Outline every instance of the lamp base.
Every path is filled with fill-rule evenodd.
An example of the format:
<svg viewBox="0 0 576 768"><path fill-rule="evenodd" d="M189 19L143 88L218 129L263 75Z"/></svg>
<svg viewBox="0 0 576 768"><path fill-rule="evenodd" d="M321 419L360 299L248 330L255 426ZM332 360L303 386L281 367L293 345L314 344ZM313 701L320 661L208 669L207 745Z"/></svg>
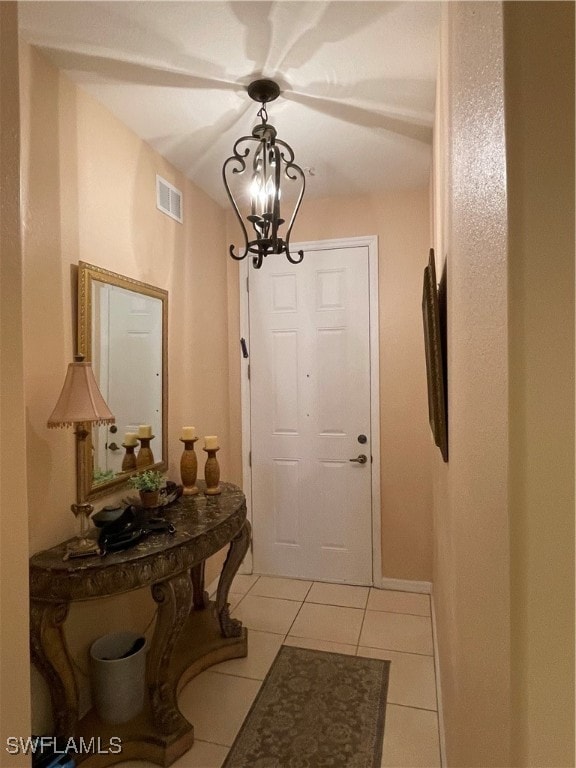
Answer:
<svg viewBox="0 0 576 768"><path fill-rule="evenodd" d="M72 541L68 546L63 559L66 560L74 558L85 557L96 555L100 555L100 548L97 541L84 538L85 539L79 538Z"/></svg>
<svg viewBox="0 0 576 768"><path fill-rule="evenodd" d="M100 549L96 540L90 539L86 536L88 524L88 519L95 508L90 504L86 502L71 504L71 509L76 518L80 518L80 534L74 539L69 544L63 559L66 560L70 558L83 557L100 554Z"/></svg>

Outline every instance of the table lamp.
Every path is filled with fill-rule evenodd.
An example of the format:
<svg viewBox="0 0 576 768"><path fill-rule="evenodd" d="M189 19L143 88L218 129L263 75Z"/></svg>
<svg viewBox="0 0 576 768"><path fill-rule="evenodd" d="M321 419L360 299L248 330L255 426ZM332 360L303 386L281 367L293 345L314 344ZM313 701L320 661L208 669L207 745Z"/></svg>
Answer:
<svg viewBox="0 0 576 768"><path fill-rule="evenodd" d="M71 505L71 509L75 516L80 518L80 535L69 545L67 557L94 553L96 544L88 540L86 536L89 517L94 507L86 501L84 464L86 460L86 439L90 433L88 428L92 425L101 425L114 423L115 419L99 390L90 363L83 361L83 356L79 355L74 357L74 362L69 364L64 384L56 405L47 423L48 428L75 426L77 458L77 466L76 503Z"/></svg>

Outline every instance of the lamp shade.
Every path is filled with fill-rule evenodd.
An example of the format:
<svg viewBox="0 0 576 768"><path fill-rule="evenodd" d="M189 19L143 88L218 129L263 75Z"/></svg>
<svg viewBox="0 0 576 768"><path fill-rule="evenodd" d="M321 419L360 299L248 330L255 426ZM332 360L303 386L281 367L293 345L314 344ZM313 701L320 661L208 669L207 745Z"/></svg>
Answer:
<svg viewBox="0 0 576 768"><path fill-rule="evenodd" d="M49 428L72 426L79 422L90 422L96 424L109 424L114 422L115 418L108 407L98 388L90 363L86 362L76 361L69 364L64 384L60 396L47 424Z"/></svg>

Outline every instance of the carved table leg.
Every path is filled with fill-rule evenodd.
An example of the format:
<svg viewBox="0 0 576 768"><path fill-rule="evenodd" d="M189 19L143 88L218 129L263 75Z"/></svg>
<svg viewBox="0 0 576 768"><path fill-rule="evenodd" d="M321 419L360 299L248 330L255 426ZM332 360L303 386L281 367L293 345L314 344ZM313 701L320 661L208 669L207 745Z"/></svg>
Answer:
<svg viewBox="0 0 576 768"><path fill-rule="evenodd" d="M191 568L190 573L192 581L193 591L193 602L195 610L201 610L207 608L209 604L209 594L204 590L205 576L205 560L199 564Z"/></svg>
<svg viewBox="0 0 576 768"><path fill-rule="evenodd" d="M177 682L170 673L170 661L176 640L186 621L190 612L192 603L192 583L188 572L183 572L164 582L152 585L152 597L158 604L158 615L154 634L147 660L147 675L153 719L155 725L161 733L170 734L191 730L191 726L178 709L176 692Z"/></svg>
<svg viewBox="0 0 576 768"><path fill-rule="evenodd" d="M54 717L55 733L68 739L75 734L78 722L79 708L78 689L64 635L63 626L69 612L69 603L50 603L32 599L30 605L31 659L47 682L50 692Z"/></svg>
<svg viewBox="0 0 576 768"><path fill-rule="evenodd" d="M242 634L242 625L240 621L230 617L228 595L231 584L248 549L250 541L251 527L249 521L245 520L244 525L232 540L229 549L219 580L216 601L216 609L221 629L222 635L227 638L238 637Z"/></svg>

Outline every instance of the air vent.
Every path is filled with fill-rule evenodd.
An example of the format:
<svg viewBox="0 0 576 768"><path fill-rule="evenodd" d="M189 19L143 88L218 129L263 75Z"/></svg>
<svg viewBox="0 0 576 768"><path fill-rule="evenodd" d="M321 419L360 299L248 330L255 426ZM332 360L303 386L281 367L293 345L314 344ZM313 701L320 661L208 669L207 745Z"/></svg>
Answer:
<svg viewBox="0 0 576 768"><path fill-rule="evenodd" d="M182 192L176 188L157 174L156 178L157 208L164 213L182 224Z"/></svg>

